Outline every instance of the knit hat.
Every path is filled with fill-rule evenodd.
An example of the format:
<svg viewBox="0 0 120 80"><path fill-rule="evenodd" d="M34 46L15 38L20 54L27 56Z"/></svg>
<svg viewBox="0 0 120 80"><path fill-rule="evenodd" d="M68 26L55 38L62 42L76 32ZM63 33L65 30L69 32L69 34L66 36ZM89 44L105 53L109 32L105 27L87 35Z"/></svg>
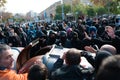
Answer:
<svg viewBox="0 0 120 80"><path fill-rule="evenodd" d="M97 28L95 26L91 26L89 29L89 33L91 33L93 30L96 34L97 31Z"/></svg>

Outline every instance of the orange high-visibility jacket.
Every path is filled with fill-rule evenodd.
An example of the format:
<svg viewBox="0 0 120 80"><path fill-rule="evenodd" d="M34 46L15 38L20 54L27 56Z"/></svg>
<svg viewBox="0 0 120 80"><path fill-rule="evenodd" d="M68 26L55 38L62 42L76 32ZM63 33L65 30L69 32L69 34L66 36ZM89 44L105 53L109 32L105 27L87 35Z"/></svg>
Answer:
<svg viewBox="0 0 120 80"><path fill-rule="evenodd" d="M28 73L22 74L17 74L14 70L10 70L6 69L7 70L0 70L0 80L27 80L27 77Z"/></svg>

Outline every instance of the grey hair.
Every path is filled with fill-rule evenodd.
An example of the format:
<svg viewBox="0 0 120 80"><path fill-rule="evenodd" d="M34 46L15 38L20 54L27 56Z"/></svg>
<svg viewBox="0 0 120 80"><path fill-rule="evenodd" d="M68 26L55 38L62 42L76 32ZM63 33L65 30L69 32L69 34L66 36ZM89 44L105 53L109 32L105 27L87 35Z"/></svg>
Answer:
<svg viewBox="0 0 120 80"><path fill-rule="evenodd" d="M6 44L0 44L0 54L4 51L12 48Z"/></svg>

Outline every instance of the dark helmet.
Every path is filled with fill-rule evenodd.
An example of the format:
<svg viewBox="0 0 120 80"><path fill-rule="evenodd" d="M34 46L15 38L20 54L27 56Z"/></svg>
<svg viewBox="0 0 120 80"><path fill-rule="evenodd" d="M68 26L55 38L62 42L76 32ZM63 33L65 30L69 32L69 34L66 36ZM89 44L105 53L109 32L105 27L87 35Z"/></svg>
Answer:
<svg viewBox="0 0 120 80"><path fill-rule="evenodd" d="M61 41L66 41L67 37L67 33L65 31L61 31L59 35Z"/></svg>
<svg viewBox="0 0 120 80"><path fill-rule="evenodd" d="M41 31L40 30L37 34L37 37L42 38L46 38L46 35Z"/></svg>
<svg viewBox="0 0 120 80"><path fill-rule="evenodd" d="M49 31L49 35L54 34L56 34L55 31L51 30Z"/></svg>
<svg viewBox="0 0 120 80"><path fill-rule="evenodd" d="M67 35L68 34L64 31L60 31L60 37L66 37Z"/></svg>

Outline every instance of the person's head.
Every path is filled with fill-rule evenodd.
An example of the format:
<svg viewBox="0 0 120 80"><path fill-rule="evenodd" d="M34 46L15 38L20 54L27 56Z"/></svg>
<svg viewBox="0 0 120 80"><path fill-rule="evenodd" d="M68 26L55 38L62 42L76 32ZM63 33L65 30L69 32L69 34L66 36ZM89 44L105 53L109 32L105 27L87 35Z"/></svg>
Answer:
<svg viewBox="0 0 120 80"><path fill-rule="evenodd" d="M91 26L89 29L89 34L94 34L92 33L96 34L97 32L97 28L95 26Z"/></svg>
<svg viewBox="0 0 120 80"><path fill-rule="evenodd" d="M95 26L91 26L89 29L89 33L90 37L95 38L96 38L97 32L97 28Z"/></svg>
<svg viewBox="0 0 120 80"><path fill-rule="evenodd" d="M68 22L69 21L65 21L64 19L63 24L65 26L66 26Z"/></svg>
<svg viewBox="0 0 120 80"><path fill-rule="evenodd" d="M114 55L118 52L117 51L115 47L111 45L107 44L103 45L102 45L100 49L100 50L104 50L109 52Z"/></svg>
<svg viewBox="0 0 120 80"><path fill-rule="evenodd" d="M10 32L14 33L14 28L10 28Z"/></svg>
<svg viewBox="0 0 120 80"><path fill-rule="evenodd" d="M9 46L5 44L0 44L0 67L4 67L8 69L9 69L13 68L13 64L14 60L12 56L13 56L10 46Z"/></svg>
<svg viewBox="0 0 120 80"><path fill-rule="evenodd" d="M105 32L110 32L112 31L110 30L115 31L115 28L111 26L105 26Z"/></svg>
<svg viewBox="0 0 120 80"><path fill-rule="evenodd" d="M74 31L71 33L71 37L73 41L74 40L78 39L78 33Z"/></svg>
<svg viewBox="0 0 120 80"><path fill-rule="evenodd" d="M112 56L112 54L111 53L107 51L101 51L103 50L99 51L96 53L95 62L95 71L97 72L99 68L101 65L101 64L104 60L105 59L110 56Z"/></svg>
<svg viewBox="0 0 120 80"><path fill-rule="evenodd" d="M67 37L67 33L65 31L61 31L59 37L60 35L60 40L62 41L66 41Z"/></svg>
<svg viewBox="0 0 120 80"><path fill-rule="evenodd" d="M9 32L9 36L13 36L15 32L14 29L15 28L10 28Z"/></svg>
<svg viewBox="0 0 120 80"><path fill-rule="evenodd" d="M23 32L23 28L21 26L19 29L20 32Z"/></svg>
<svg viewBox="0 0 120 80"><path fill-rule="evenodd" d="M98 71L97 76L96 74L96 79L94 80L120 80L120 55L113 55L115 56L111 56L105 59L101 65L99 70Z"/></svg>
<svg viewBox="0 0 120 80"><path fill-rule="evenodd" d="M56 33L55 32L51 30L49 33L49 39L53 39L52 40L56 39Z"/></svg>
<svg viewBox="0 0 120 80"><path fill-rule="evenodd" d="M46 35L41 31L39 31L36 36L38 37L36 38L45 39L46 37Z"/></svg>
<svg viewBox="0 0 120 80"><path fill-rule="evenodd" d="M43 64L39 65L33 65L30 69L28 73L28 80L46 80L47 78L47 74L48 72L46 66Z"/></svg>
<svg viewBox="0 0 120 80"><path fill-rule="evenodd" d="M108 25L108 19L107 18L103 18L102 21L102 25Z"/></svg>
<svg viewBox="0 0 120 80"><path fill-rule="evenodd" d="M66 32L67 32L67 35L71 35L69 34L74 30L72 28L68 28Z"/></svg>
<svg viewBox="0 0 120 80"><path fill-rule="evenodd" d="M74 48L73 48L69 50L65 53L65 60L66 64L71 65L78 65L79 64L81 60L81 56L80 51Z"/></svg>

